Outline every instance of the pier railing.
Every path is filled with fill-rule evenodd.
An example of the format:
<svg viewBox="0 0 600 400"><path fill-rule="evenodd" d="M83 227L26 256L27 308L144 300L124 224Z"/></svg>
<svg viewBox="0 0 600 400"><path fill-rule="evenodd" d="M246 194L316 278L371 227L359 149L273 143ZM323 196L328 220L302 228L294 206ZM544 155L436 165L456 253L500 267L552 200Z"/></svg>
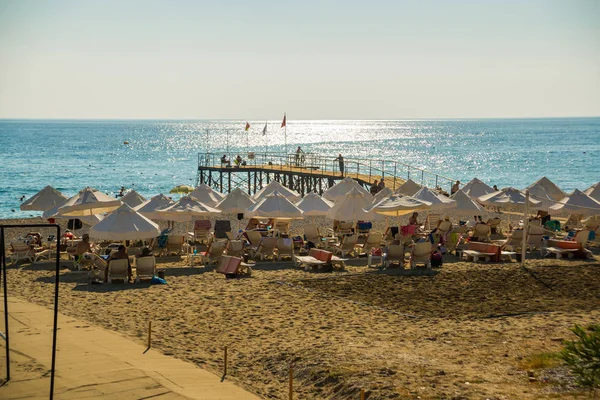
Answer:
<svg viewBox="0 0 600 400"><path fill-rule="evenodd" d="M198 154L198 168L235 166L235 159L239 155L247 167L253 167L285 172L298 172L302 170L327 172L342 175L340 168L340 160L336 156L313 153L288 154L284 153L250 152L242 154L238 153L215 153L207 152ZM343 162L343 175L370 182L376 179L385 178L387 186L394 190L398 188L404 181L411 179L417 183L432 188L440 188L449 192L453 182L451 178L393 160L344 157ZM222 163L224 155L226 161Z"/></svg>

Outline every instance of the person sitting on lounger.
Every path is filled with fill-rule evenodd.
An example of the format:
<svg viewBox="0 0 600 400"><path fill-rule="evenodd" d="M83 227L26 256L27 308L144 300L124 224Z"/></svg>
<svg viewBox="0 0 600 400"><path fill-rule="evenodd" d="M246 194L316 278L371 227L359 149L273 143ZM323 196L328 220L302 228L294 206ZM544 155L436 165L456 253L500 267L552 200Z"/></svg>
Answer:
<svg viewBox="0 0 600 400"><path fill-rule="evenodd" d="M110 262L110 260L125 259L129 260L129 255L128 255L126 247L123 245L119 245L117 251L110 255L108 262ZM131 265L128 260L128 279L131 283L132 279L132 270Z"/></svg>
<svg viewBox="0 0 600 400"><path fill-rule="evenodd" d="M82 237L82 241L78 244L75 250L75 256L78 261L84 253L88 253L91 252L92 247L92 243L90 241L89 235L85 233Z"/></svg>
<svg viewBox="0 0 600 400"><path fill-rule="evenodd" d="M417 221L418 213L416 212L415 211L409 219L409 225L415 225L419 226L418 219Z"/></svg>

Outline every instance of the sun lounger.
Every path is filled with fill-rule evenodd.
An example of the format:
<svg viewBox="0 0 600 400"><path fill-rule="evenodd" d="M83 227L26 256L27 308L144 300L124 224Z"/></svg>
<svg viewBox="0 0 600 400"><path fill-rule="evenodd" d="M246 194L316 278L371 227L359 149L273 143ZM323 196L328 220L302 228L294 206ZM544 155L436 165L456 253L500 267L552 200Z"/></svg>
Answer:
<svg viewBox="0 0 600 400"><path fill-rule="evenodd" d="M215 221L214 230L214 234L215 238L220 239L226 239L227 237L226 232L231 231L232 231L231 226L231 222L228 220L217 220Z"/></svg>
<svg viewBox="0 0 600 400"><path fill-rule="evenodd" d="M279 238L276 245L277 259L280 261L283 256L288 256L291 258L293 258L294 251L293 246L293 242L291 238Z"/></svg>
<svg viewBox="0 0 600 400"><path fill-rule="evenodd" d="M325 250L320 249L312 248L307 256L294 255L293 258L295 266L304 268L307 270L314 268L322 269L327 266L333 266L333 253ZM344 259L337 258L335 263L343 263Z"/></svg>
<svg viewBox="0 0 600 400"><path fill-rule="evenodd" d="M11 245L12 254L11 255L11 263L15 264L16 263L21 260L27 260L32 263L35 257L35 253L27 243L21 242L12 242Z"/></svg>
<svg viewBox="0 0 600 400"><path fill-rule="evenodd" d="M481 242L489 242L490 235L491 233L491 229L489 225L481 223L477 223L474 227L474 229L472 237L474 241Z"/></svg>
<svg viewBox="0 0 600 400"><path fill-rule="evenodd" d="M245 242L241 240L229 240L227 243L225 251L226 251L227 255L237 257L243 257L244 245Z"/></svg>
<svg viewBox="0 0 600 400"><path fill-rule="evenodd" d="M410 263L411 269L416 268L417 263L423 263L429 270L431 267L431 259L432 245L430 241L415 243L412 247L410 257Z"/></svg>
<svg viewBox="0 0 600 400"><path fill-rule="evenodd" d="M109 260L108 265L108 283L111 283L113 279L118 279L124 281L124 283L128 283L128 279L129 259L112 259L114 260Z"/></svg>
<svg viewBox="0 0 600 400"><path fill-rule="evenodd" d="M358 239L358 235L354 234L352 235L343 237L341 243L332 246L334 253L339 254L343 257L347 254L351 253L355 255L355 247L357 243Z"/></svg>
<svg viewBox="0 0 600 400"><path fill-rule="evenodd" d="M307 224L304 226L304 230L305 240L314 244L316 247L321 248L324 246L323 242L322 237L319 232L318 227L314 224Z"/></svg>
<svg viewBox="0 0 600 400"><path fill-rule="evenodd" d="M170 255L171 253L175 253L179 255L183 254L183 246L185 239L185 237L180 235L169 235L167 240L166 247L164 248L166 255Z"/></svg>
<svg viewBox="0 0 600 400"><path fill-rule="evenodd" d="M441 216L438 214L428 214L428 215L425 222L425 228L428 232L438 226L439 220L440 222Z"/></svg>
<svg viewBox="0 0 600 400"><path fill-rule="evenodd" d="M570 214L567 220L564 225L565 226L565 230L569 230L577 228L582 227L582 224L583 214Z"/></svg>
<svg viewBox="0 0 600 400"><path fill-rule="evenodd" d="M568 258L572 258L576 257L581 258L593 258L593 255L589 249L585 249L589 236L589 230L581 230L575 235L574 240L562 240L550 239L548 242L548 247L542 249L543 253L543 258L551 254L555 254L557 259L567 255Z"/></svg>
<svg viewBox="0 0 600 400"><path fill-rule="evenodd" d="M194 224L194 240L197 242L209 242L211 235L210 229L211 231L211 224L210 220L196 220Z"/></svg>
<svg viewBox="0 0 600 400"><path fill-rule="evenodd" d="M500 226L501 220L500 218L492 218L488 220L486 224L490 227L490 233L493 234L501 234Z"/></svg>
<svg viewBox="0 0 600 400"><path fill-rule="evenodd" d="M156 260L154 256L147 256L145 257L141 257L136 259L136 283L140 283L140 279L145 278L152 278L156 273Z"/></svg>
<svg viewBox="0 0 600 400"><path fill-rule="evenodd" d="M219 262L222 256L226 246L228 242L222 241L212 241L209 245L206 251L199 253L203 264L208 265L214 262Z"/></svg>
<svg viewBox="0 0 600 400"><path fill-rule="evenodd" d="M278 239L273 237L263 237L254 255L255 258L258 257L262 260L269 258L274 259L274 254Z"/></svg>
<svg viewBox="0 0 600 400"><path fill-rule="evenodd" d="M241 258L225 255L221 259L218 267L216 271L223 274L227 277L236 277L240 275L251 276L252 270L249 264L243 263Z"/></svg>
<svg viewBox="0 0 600 400"><path fill-rule="evenodd" d="M358 254L370 254L372 248L381 248L381 243L383 239L383 234L379 233L369 233L366 238L365 244L355 244L355 252L358 256Z"/></svg>
<svg viewBox="0 0 600 400"><path fill-rule="evenodd" d="M390 268L394 264L398 264L399 267L404 268L404 264L405 246L401 244L394 244L387 247L387 252L385 258L384 264L386 268Z"/></svg>
<svg viewBox="0 0 600 400"><path fill-rule="evenodd" d="M500 262L501 250L502 246L497 244L477 242L469 242L466 248L462 250L462 254L461 257L465 260L473 259L473 262L478 262L480 259L484 259L486 261Z"/></svg>

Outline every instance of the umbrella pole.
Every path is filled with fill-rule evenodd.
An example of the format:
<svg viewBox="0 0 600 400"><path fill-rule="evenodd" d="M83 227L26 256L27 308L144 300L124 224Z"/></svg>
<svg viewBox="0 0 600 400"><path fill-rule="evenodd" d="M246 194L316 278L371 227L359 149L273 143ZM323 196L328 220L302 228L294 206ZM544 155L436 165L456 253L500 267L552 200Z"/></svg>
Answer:
<svg viewBox="0 0 600 400"><path fill-rule="evenodd" d="M525 267L525 258L527 241L528 221L528 210L529 194L529 190L526 190L525 193L524 219L523 234L521 257L521 267Z"/></svg>

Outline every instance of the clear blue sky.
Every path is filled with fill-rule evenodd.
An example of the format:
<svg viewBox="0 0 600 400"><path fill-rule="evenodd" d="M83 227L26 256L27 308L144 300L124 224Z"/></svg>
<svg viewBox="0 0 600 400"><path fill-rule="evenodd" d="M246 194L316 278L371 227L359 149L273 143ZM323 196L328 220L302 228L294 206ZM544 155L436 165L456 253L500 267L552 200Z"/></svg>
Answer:
<svg viewBox="0 0 600 400"><path fill-rule="evenodd" d="M68 1L0 0L0 118L230 118L254 120L277 119L286 111L290 119L355 119L592 116L600 115L600 1L552 0L502 1L332 1L156 1L140 0Z"/></svg>

